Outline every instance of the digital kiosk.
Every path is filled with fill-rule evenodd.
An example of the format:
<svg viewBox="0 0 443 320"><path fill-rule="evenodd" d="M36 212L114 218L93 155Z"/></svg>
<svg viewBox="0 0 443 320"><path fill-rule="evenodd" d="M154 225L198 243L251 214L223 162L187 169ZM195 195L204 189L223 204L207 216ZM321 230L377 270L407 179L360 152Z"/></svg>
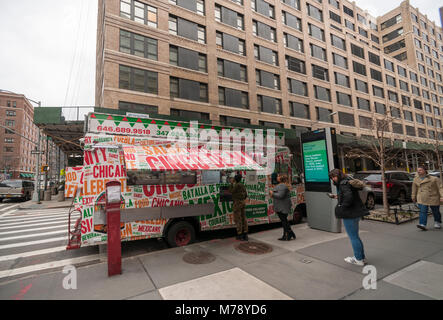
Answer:
<svg viewBox="0 0 443 320"><path fill-rule="evenodd" d="M341 220L335 218L335 207L338 200L329 198L327 193L337 193L336 187L333 184L328 175L329 171L338 167L338 161L335 128L328 128L301 134L301 142L304 173L305 190L304 194L306 205L308 224L311 228L330 232L341 233Z"/></svg>

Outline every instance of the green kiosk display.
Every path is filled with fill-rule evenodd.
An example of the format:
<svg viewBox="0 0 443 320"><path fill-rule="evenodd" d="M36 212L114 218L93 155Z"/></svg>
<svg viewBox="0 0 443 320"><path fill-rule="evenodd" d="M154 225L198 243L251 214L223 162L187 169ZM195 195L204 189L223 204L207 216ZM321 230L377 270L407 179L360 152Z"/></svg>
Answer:
<svg viewBox="0 0 443 320"><path fill-rule="evenodd" d="M311 228L331 232L341 233L341 221L335 218L335 207L337 200L329 198L327 193L336 193L336 189L328 175L329 171L338 167L338 162L336 142L335 129L330 128L304 133L301 137L305 186L305 195L308 223Z"/></svg>

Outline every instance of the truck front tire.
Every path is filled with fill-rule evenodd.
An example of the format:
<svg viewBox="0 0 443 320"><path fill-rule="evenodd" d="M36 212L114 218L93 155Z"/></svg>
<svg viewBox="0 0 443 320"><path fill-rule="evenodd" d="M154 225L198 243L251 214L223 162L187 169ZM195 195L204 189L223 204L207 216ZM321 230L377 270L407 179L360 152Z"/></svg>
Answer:
<svg viewBox="0 0 443 320"><path fill-rule="evenodd" d="M187 221L179 221L170 226L165 237L167 242L170 247L176 247L185 246L194 242L195 242L195 229L193 225Z"/></svg>

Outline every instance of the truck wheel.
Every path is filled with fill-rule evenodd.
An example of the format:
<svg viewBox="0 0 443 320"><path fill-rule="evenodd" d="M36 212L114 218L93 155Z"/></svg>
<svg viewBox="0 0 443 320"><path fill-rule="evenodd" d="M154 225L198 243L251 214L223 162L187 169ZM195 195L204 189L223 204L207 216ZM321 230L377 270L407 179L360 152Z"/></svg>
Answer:
<svg viewBox="0 0 443 320"><path fill-rule="evenodd" d="M184 221L180 221L175 223L168 229L166 237L167 242L170 247L176 247L185 246L194 242L195 240L195 230L191 223Z"/></svg>

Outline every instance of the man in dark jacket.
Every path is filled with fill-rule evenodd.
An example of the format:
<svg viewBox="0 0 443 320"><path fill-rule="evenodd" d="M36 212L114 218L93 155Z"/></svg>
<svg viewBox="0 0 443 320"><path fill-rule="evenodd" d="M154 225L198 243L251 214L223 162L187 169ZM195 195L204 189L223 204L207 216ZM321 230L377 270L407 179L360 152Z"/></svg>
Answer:
<svg viewBox="0 0 443 320"><path fill-rule="evenodd" d="M357 187L362 183L355 183L355 181L348 177L339 169L334 169L329 174L329 176L338 189L338 194L334 197L338 199L338 203L335 209L335 214L337 218L343 220L343 224L350 240L354 252L354 256L345 258L346 262L357 265L362 266L365 264L365 257L363 244L359 236L359 222L362 217L370 213L363 203L358 193L359 189Z"/></svg>
<svg viewBox="0 0 443 320"><path fill-rule="evenodd" d="M234 179L229 188L229 190L232 194L233 202L233 206L234 220L236 224L237 230L237 240L241 240L248 241L248 225L245 212L245 201L247 197L247 193L246 188L241 181L242 177L241 174L237 174Z"/></svg>

